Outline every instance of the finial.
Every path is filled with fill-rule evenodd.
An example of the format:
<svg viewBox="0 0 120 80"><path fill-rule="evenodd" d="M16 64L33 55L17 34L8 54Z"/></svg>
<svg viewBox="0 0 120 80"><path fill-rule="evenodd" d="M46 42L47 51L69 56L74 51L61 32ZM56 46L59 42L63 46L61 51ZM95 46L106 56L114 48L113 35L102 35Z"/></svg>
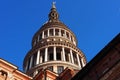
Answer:
<svg viewBox="0 0 120 80"><path fill-rule="evenodd" d="M56 8L56 5L55 7L56 2L52 2L52 8Z"/></svg>

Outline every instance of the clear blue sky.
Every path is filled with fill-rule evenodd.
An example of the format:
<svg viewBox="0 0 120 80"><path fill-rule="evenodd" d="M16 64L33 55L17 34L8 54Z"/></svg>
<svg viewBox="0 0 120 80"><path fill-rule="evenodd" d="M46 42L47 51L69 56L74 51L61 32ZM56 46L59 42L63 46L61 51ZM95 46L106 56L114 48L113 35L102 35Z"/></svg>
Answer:
<svg viewBox="0 0 120 80"><path fill-rule="evenodd" d="M89 61L103 48L120 32L120 0L71 0L56 0L56 4L57 10L60 15L60 20L68 26L75 34L78 40L78 46L84 53L86 55L87 61ZM50 11L51 5L53 0L0 0L0 58L2 58L19 67L20 70L22 70L22 66L23 60L28 51L31 49L31 41L34 34L48 19L48 14Z"/></svg>

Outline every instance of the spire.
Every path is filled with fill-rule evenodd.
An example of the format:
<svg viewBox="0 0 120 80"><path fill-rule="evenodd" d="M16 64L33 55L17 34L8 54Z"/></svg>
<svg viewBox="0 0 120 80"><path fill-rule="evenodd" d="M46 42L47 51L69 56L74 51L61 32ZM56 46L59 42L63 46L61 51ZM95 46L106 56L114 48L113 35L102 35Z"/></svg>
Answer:
<svg viewBox="0 0 120 80"><path fill-rule="evenodd" d="M56 8L55 4L57 3L55 2L52 3L52 8Z"/></svg>
<svg viewBox="0 0 120 80"><path fill-rule="evenodd" d="M53 2L52 5L51 12L50 10L49 17L49 22L58 22L59 21L58 17L59 19L59 15L56 9L55 2Z"/></svg>

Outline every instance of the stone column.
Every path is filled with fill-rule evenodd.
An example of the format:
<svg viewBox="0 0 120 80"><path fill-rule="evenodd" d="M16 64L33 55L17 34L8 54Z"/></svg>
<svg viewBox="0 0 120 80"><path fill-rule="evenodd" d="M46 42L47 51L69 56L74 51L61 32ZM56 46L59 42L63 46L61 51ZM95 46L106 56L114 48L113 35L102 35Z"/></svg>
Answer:
<svg viewBox="0 0 120 80"><path fill-rule="evenodd" d="M71 58L69 53L68 55L69 59L69 62L71 62Z"/></svg>
<svg viewBox="0 0 120 80"><path fill-rule="evenodd" d="M74 65L74 62L72 50L70 50L71 60Z"/></svg>
<svg viewBox="0 0 120 80"><path fill-rule="evenodd" d="M83 68L82 61L81 62L81 57L79 57L79 61L80 61L81 68Z"/></svg>
<svg viewBox="0 0 120 80"><path fill-rule="evenodd" d="M42 63L42 57L40 52L40 63Z"/></svg>
<svg viewBox="0 0 120 80"><path fill-rule="evenodd" d="M65 51L63 46L62 49L63 61L66 61L65 56Z"/></svg>
<svg viewBox="0 0 120 80"><path fill-rule="evenodd" d="M44 30L42 33L42 40L44 37Z"/></svg>
<svg viewBox="0 0 120 80"><path fill-rule="evenodd" d="M79 59L79 55L77 54L76 53L77 57L78 64L81 70L80 60Z"/></svg>
<svg viewBox="0 0 120 80"><path fill-rule="evenodd" d="M61 36L61 29L59 29L59 36Z"/></svg>
<svg viewBox="0 0 120 80"><path fill-rule="evenodd" d="M48 59L48 48L45 48L45 63Z"/></svg>
<svg viewBox="0 0 120 80"><path fill-rule="evenodd" d="M32 66L33 60L33 54L30 59L30 63L29 70Z"/></svg>
<svg viewBox="0 0 120 80"><path fill-rule="evenodd" d="M40 50L38 50L37 55L37 59L36 64L39 64L40 58Z"/></svg>
<svg viewBox="0 0 120 80"><path fill-rule="evenodd" d="M53 48L54 54L53 53L54 56L54 60L56 60L56 46L54 46L54 50Z"/></svg>
<svg viewBox="0 0 120 80"><path fill-rule="evenodd" d="M69 38L71 42L71 34L69 32Z"/></svg>

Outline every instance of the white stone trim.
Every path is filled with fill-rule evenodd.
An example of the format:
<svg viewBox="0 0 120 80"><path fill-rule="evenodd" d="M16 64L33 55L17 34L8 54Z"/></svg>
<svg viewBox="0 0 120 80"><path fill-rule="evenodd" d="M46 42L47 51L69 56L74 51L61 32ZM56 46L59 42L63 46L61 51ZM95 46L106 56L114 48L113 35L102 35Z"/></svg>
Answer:
<svg viewBox="0 0 120 80"><path fill-rule="evenodd" d="M36 64L39 64L40 58L39 60L40 56L40 50L38 50L37 55L37 59Z"/></svg>
<svg viewBox="0 0 120 80"><path fill-rule="evenodd" d="M63 61L66 61L65 56L65 51L63 46L62 49Z"/></svg>
<svg viewBox="0 0 120 80"><path fill-rule="evenodd" d="M44 30L42 33L42 39L44 39Z"/></svg>
<svg viewBox="0 0 120 80"><path fill-rule="evenodd" d="M74 62L72 50L70 50L71 60L74 65Z"/></svg>
<svg viewBox="0 0 120 80"><path fill-rule="evenodd" d="M53 49L54 53L53 51L54 55L53 53L54 57L54 60L56 60L56 47L54 45Z"/></svg>
<svg viewBox="0 0 120 80"><path fill-rule="evenodd" d="M79 57L79 56L80 55L76 54L77 55L77 59L79 67L81 68Z"/></svg>
<svg viewBox="0 0 120 80"><path fill-rule="evenodd" d="M46 46L45 51L45 62L48 61L48 48Z"/></svg>

